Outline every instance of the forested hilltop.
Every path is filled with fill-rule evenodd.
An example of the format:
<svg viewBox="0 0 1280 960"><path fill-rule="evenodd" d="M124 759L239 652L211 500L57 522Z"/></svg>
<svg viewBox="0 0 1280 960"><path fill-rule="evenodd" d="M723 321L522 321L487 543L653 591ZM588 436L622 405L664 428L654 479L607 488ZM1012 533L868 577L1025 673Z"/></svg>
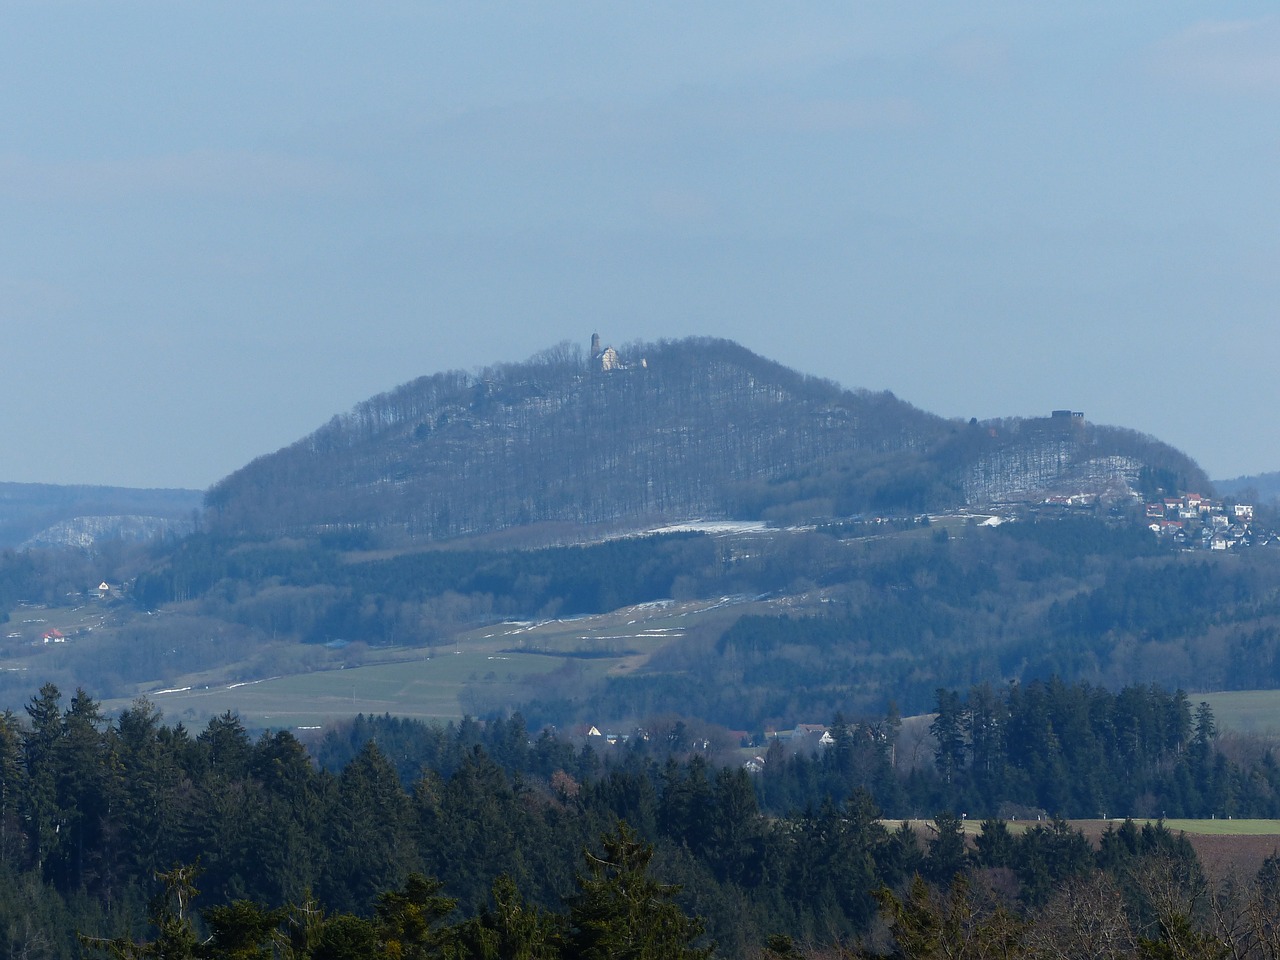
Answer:
<svg viewBox="0 0 1280 960"><path fill-rule="evenodd" d="M16 548L25 544L91 546L96 542L116 540L147 540L164 533L186 534L192 531L202 503L202 493L191 490L141 489L95 486L70 486L46 484L0 482L0 549Z"/></svg>
<svg viewBox="0 0 1280 960"><path fill-rule="evenodd" d="M1092 426L1076 415L964 424L924 413L888 393L852 391L789 370L728 341L690 338L585 354L567 343L522 363L493 367L474 375L454 371L427 376L361 404L290 447L255 460L208 491L209 524L225 533L290 534L353 528L399 530L414 538L439 539L547 522L596 523L727 517L796 521L866 512L919 512L1055 489L1208 489L1208 479L1190 459L1165 445L1127 430Z"/></svg>
<svg viewBox="0 0 1280 960"><path fill-rule="evenodd" d="M1227 480L1215 480L1215 487L1221 494L1234 495L1247 502L1280 503L1280 472L1270 472L1257 475L1243 476Z"/></svg>

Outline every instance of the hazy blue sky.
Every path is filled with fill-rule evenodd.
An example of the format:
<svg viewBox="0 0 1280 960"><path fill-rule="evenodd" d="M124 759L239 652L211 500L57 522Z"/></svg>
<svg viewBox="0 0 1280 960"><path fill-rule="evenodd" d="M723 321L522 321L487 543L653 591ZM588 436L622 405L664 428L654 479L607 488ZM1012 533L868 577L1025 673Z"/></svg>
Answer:
<svg viewBox="0 0 1280 960"><path fill-rule="evenodd" d="M883 389L946 417L1040 415L1057 406L1153 434L1188 451L1216 478L1280 468L1280 20L1265 3L677 3L533 2L521 4L5 0L0 10L0 480L204 487L251 459L295 440L362 399L425 373L522 359L556 342L716 335L845 386Z"/></svg>

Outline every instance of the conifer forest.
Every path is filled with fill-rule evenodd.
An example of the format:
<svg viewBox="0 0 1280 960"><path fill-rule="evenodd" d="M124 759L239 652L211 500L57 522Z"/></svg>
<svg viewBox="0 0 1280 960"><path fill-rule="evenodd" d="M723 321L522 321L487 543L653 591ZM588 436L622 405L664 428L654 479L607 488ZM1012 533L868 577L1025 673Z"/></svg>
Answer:
<svg viewBox="0 0 1280 960"><path fill-rule="evenodd" d="M1280 816L1280 770L1270 756L1240 764L1216 749L1213 711L1155 687L1131 687L1116 693L1056 682L938 693L932 756L905 775L895 762L900 737L893 716L869 723L832 719L833 745L784 756L777 740L763 775L711 764L677 726L607 752L528 728L520 716L444 724L362 716L327 731L308 748L288 732L250 733L229 713L194 731L170 723L145 699L108 721L91 695L46 686L0 725L0 949L10 956L219 957L541 957L1184 956L1274 956L1273 908L1280 894L1280 859L1267 859L1255 877L1208 878L1186 837L1165 827L1163 816ZM1097 818L1145 804L1160 807L1154 820L1115 819L1093 843L1061 817Z"/></svg>

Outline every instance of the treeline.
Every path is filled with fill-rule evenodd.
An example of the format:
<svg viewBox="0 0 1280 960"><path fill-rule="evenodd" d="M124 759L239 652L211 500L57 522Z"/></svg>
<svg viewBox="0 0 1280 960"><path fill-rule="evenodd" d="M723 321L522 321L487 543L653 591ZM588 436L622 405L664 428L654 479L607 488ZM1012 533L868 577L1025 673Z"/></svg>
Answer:
<svg viewBox="0 0 1280 960"><path fill-rule="evenodd" d="M303 904L311 896L329 911L367 918L379 893L403 888L416 872L442 879L464 918L483 915L497 877L504 872L533 906L555 912L576 892L581 850L615 829L623 811L631 815L645 843L659 842L655 866L668 878L687 879L730 936L741 916L707 864L734 838L762 837L769 827L759 813L750 782L742 771L712 771L699 762L692 783L706 784L727 835L693 854L661 832L692 836L693 824L675 805L678 789L661 803L655 764L605 773L598 759L545 735L531 741L519 719L441 728L399 724L388 718L333 732L318 751L328 765L319 768L289 733L267 733L253 741L234 715L216 718L198 733L164 723L154 707L143 701L107 722L92 697L79 690L66 704L57 688L47 685L29 702L24 719L8 714L0 722L0 876L0 950L9 955L74 956L73 930L110 941L144 934L144 906L155 892L155 878L178 864L200 864L201 904ZM373 739L381 733L409 783ZM684 768L673 764L670 778L685 782ZM427 742L435 745L411 757L410 751Z"/></svg>
<svg viewBox="0 0 1280 960"><path fill-rule="evenodd" d="M206 906L201 916L208 935L202 938L190 904L197 898L198 869L179 866L161 876L165 890L154 899L150 915L154 939L138 941L126 936L110 938L80 935L85 950L124 960L230 960L278 956L294 960L365 960L375 957L469 960L610 960L629 957L668 960L709 960L714 948L702 945L702 923L687 916L672 899L678 888L657 881L647 871L654 849L638 840L624 823L601 840L602 855L586 852L586 866L565 912L547 911L526 903L510 877L504 874L494 881L492 906L465 920L454 918L457 900L444 895L440 881L411 873L399 887L377 894L372 917L327 911L314 898L272 909L248 900Z"/></svg>
<svg viewBox="0 0 1280 960"><path fill-rule="evenodd" d="M1100 960L1222 960L1272 960L1280 943L1273 921L1280 901L1280 858L1268 858L1252 882L1208 885L1186 841L1160 826L1138 828L1130 821L1103 834L1096 854L1085 839L1060 822L1015 836L1002 822L986 822L970 850L955 818L944 818L933 827L928 865L950 871L940 882L919 873L894 888L880 883L873 891L879 925L870 936L802 940L778 932L731 950L705 938L703 923L685 913L672 898L679 888L656 879L649 870L654 852L624 822L600 840L601 855L588 849L576 892L559 912L531 906L506 874L494 881L491 904L475 916L461 919L440 881L412 873L401 885L378 893L369 916L329 911L312 897L274 909L248 900L207 905L196 915L198 869L179 866L160 876L165 886L152 903L150 938L79 936L86 952L131 960L237 960L247 957L293 960L364 960L374 956L451 960L615 960L710 960L714 957L750 957L756 960L860 960L888 956L909 960L980 957ZM840 877L851 883L877 882L862 869L881 840L874 832L866 836L868 858ZM1011 875L1023 881L1021 898L1008 886Z"/></svg>
<svg viewBox="0 0 1280 960"><path fill-rule="evenodd" d="M1192 876L1197 869L1186 845L1160 828L1115 827L1097 853L1061 822L1047 820L1017 832L992 819L970 852L959 815L938 815L932 827L884 824L876 797L894 777L892 728L869 750L855 725L823 754L777 768L793 792L778 796L766 775L754 780L737 765L713 767L679 725L605 753L527 731L519 717L441 726L369 717L329 731L316 748L319 766L289 733L270 732L253 740L232 714L215 719L198 733L165 724L153 706L142 701L109 722L82 690L64 704L59 690L47 685L28 704L25 718L6 715L0 725L0 929L0 952L71 956L70 929L116 943L147 936L144 904L157 893L155 878L179 864L199 864L200 907L227 906L263 920L263 938L285 918L276 909L311 903L332 916L351 914L350 927L365 945L385 936L380 895L414 899L425 889L415 875L437 879L427 892L457 899L448 919L479 935L512 902L572 940L581 879L607 881L612 855L596 853L606 876L582 868L581 850L599 851L602 835L629 844L658 883L682 888L658 898L704 920L706 933L724 956L744 956L773 936L797 943L851 944L875 929L879 888L908 893L913 875L944 886L959 870L1005 870L1007 896L1027 911L1048 903L1065 882L1104 870L1123 883L1123 866L1160 858ZM912 797L912 776L928 779L940 800L951 800L937 771L907 775L899 797ZM217 936L219 914L208 914L208 929ZM796 785L808 777L813 787L806 795ZM835 759L854 748L848 767Z"/></svg>
<svg viewBox="0 0 1280 960"><path fill-rule="evenodd" d="M1160 826L1137 829L1131 821L1104 834L1094 855L1082 838L1058 824L1047 830L1035 829L1047 858L1061 865L1056 877L1039 876L1044 898L1037 904L1011 898L1006 885L1009 870L1024 870L997 850L1011 853L1019 845L1002 822L984 822L971 851L962 852L958 838L948 842L965 865L947 884L931 884L918 874L905 889L880 888L875 892L886 936L834 954L846 960L866 960L887 955L904 960L999 957L1008 960L1171 960L1273 960L1280 946L1274 918L1280 902L1280 858L1273 854L1250 881L1230 879L1216 886L1205 881L1183 838L1174 838ZM833 955L824 948L805 948L784 937L776 937L763 957L824 958ZM938 844L947 836L939 822Z"/></svg>
<svg viewBox="0 0 1280 960"><path fill-rule="evenodd" d="M1216 723L1208 704L1193 705L1186 694L1148 685L1126 687L1117 692L1053 679L995 689L982 684L965 693L942 689L936 691L936 713L926 731L920 723L905 735L898 714L856 721L837 713L827 726L832 742L822 747L815 737L788 741L776 737L755 748L764 764L752 781L757 803L767 815L785 817L864 791L891 817L921 818L946 808L974 817L1034 818L1280 818L1280 767L1270 749L1261 747L1232 757L1218 748ZM559 769L582 781L617 771L647 771L655 795L662 794L661 773L669 756L702 756L737 766L745 757L741 751L709 743L717 734L665 718L646 723L622 744L592 747L590 737L577 752L547 730L527 740L523 718L444 726L388 717L360 717L329 731L313 751L322 768L338 770L371 741L380 745L407 787L418 774L421 763L450 774L465 759L467 750L478 745L506 769L547 780Z"/></svg>
<svg viewBox="0 0 1280 960"><path fill-rule="evenodd" d="M903 736L894 718L850 723L838 715L829 728L834 744L816 751L812 745L790 754L779 740L770 744L758 782L762 805L771 812L795 809L860 788L868 789L883 808L899 815L919 816L946 807L975 816L1099 818L1116 817L1280 817L1280 766L1269 749L1233 759L1216 747L1217 731L1211 708L1205 702L1193 707L1185 693L1170 693L1153 686L1131 686L1116 692L1053 680L1011 685L999 690L981 684L965 694L939 689L928 738Z"/></svg>
<svg viewBox="0 0 1280 960"><path fill-rule="evenodd" d="M1220 956L1229 946L1240 959L1260 954L1270 930L1265 913L1280 893L1280 862L1268 860L1255 883L1213 894L1215 930L1199 930L1187 901L1208 889L1190 845L1160 825L1137 828L1131 820L1102 834L1098 851L1061 821L1015 834L1001 821L984 822L971 850L957 817L939 817L923 854L909 827L888 835L861 802L828 823L827 841L850 841L851 861L834 861L820 855L809 897L838 896L859 910L864 935L879 916L901 957L1040 956L1052 943L1056 956ZM196 919L198 868L181 865L158 876L164 887L151 903L149 939L79 935L85 950L127 960L230 960L247 956L313 960L362 960L377 956L480 960L616 960L710 960L714 957L882 956L881 945L868 936L824 931L821 937L774 933L724 944L708 939L702 919L690 916L674 899L682 888L661 881L650 871L655 849L623 821L584 853L585 866L561 909L544 909L528 902L509 874L494 880L489 905L467 918L439 880L411 872L398 886L376 893L368 913L334 912L312 897L273 908L247 899L205 905ZM910 871L910 880L885 883L884 860L913 853L889 872ZM1085 952L1104 944L1107 954ZM865 888L870 896L848 896ZM1017 895L1007 879L1021 884Z"/></svg>
<svg viewBox="0 0 1280 960"><path fill-rule="evenodd" d="M1093 519L1017 523L951 536L942 528L886 541L857 542L821 537L780 548L774 560L791 562L787 571L770 568L767 557L731 567L739 575L751 563L760 583L782 579L822 590L823 602L800 614L747 614L714 639L696 638L651 660L648 670L608 679L602 688L576 702L531 702L522 708L532 720L561 722L679 712L741 730L829 718L836 712L875 713L893 699L908 713L931 710L938 687L967 689L974 684L1061 678L1115 689L1138 681L1204 689L1267 689L1280 683L1280 553L1265 548L1237 556L1192 556L1161 550L1147 534Z"/></svg>
<svg viewBox="0 0 1280 960"><path fill-rule="evenodd" d="M96 585L101 578L100 566L95 566L89 558L77 552L62 550L33 549L18 551L6 549L0 552L0 622L7 622L11 611L25 603L33 604L60 603L70 594L80 594Z"/></svg>
<svg viewBox="0 0 1280 960"><path fill-rule="evenodd" d="M467 620L530 616L564 616L604 612L631 604L671 597L678 578L692 579L705 570L718 568L719 552L712 539L694 532L617 539L602 544L523 551L440 550L411 553L392 558L350 562L329 541L249 542L207 534L190 537L159 566L138 576L133 595L145 607L197 599L204 614L224 617L272 634L288 634L308 643L351 638L374 644L429 641L454 624L455 615Z"/></svg>

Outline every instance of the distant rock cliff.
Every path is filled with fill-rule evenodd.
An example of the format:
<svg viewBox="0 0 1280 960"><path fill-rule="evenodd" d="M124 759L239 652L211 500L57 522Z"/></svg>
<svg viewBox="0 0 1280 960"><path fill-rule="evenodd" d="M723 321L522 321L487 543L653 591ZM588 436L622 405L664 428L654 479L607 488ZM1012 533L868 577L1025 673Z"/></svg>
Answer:
<svg viewBox="0 0 1280 960"><path fill-rule="evenodd" d="M29 538L22 546L69 546L87 549L107 541L144 542L167 536L182 537L195 531L196 521L149 516L128 515L124 516L92 516L72 518L58 522Z"/></svg>
<svg viewBox="0 0 1280 960"><path fill-rule="evenodd" d="M203 496L199 491L183 490L12 483L0 483L0 548L36 545L65 545L86 546L91 541L116 538L134 539L136 533L149 540L152 532L167 530L181 532L193 529Z"/></svg>
<svg viewBox="0 0 1280 960"><path fill-rule="evenodd" d="M439 539L546 521L586 523L688 518L759 517L790 520L864 512L925 511L1073 483L1095 483L1113 475L1135 485L1145 468L1201 478L1197 467L1168 446L1073 419L962 424L923 412L887 393L852 391L787 369L726 340L694 339L626 347L606 355L596 342L590 355L564 344L523 363L491 368L475 375L452 372L425 377L361 404L292 446L256 460L217 484L205 497L211 524L229 532L277 533L398 526L414 537Z"/></svg>

